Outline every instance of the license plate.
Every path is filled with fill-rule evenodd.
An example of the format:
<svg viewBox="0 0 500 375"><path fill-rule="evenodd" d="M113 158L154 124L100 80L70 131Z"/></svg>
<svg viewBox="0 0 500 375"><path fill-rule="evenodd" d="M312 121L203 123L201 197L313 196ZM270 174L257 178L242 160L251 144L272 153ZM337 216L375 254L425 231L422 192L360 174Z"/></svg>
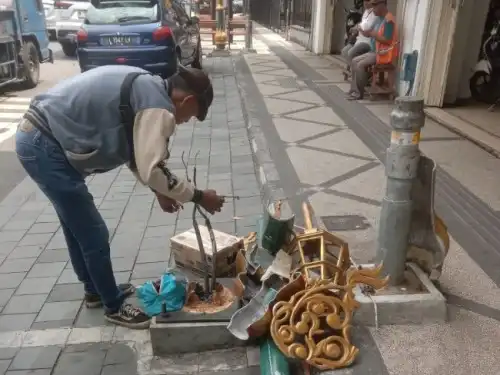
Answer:
<svg viewBox="0 0 500 375"><path fill-rule="evenodd" d="M130 36L113 36L109 37L103 38L104 44L103 42L104 45L115 46L126 46L139 44L139 39L138 37Z"/></svg>

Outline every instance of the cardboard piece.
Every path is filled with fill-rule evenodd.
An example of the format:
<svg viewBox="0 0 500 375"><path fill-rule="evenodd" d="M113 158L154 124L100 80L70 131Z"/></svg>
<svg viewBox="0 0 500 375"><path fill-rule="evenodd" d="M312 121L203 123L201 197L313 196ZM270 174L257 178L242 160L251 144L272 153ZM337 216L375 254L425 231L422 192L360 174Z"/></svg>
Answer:
<svg viewBox="0 0 500 375"><path fill-rule="evenodd" d="M194 229L191 229L175 236L170 239L171 247L177 266L191 270L197 273L203 273L204 269ZM227 274L233 269L235 262L238 250L242 247L243 241L242 239L220 231L214 230L215 241L217 245L216 264L216 277L221 277ZM211 273L211 269L213 254L210 238L208 230L205 226L199 226L201 236Z"/></svg>

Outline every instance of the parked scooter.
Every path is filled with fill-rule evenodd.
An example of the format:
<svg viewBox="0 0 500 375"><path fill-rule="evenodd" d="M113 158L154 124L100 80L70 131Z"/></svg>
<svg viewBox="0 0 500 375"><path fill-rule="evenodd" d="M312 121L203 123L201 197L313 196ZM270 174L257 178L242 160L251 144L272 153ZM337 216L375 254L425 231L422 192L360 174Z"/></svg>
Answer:
<svg viewBox="0 0 500 375"><path fill-rule="evenodd" d="M472 99L492 105L488 110L492 110L500 100L500 22L496 22L493 26L490 32L490 36L484 41L482 48L481 58L474 68L474 73L469 82Z"/></svg>
<svg viewBox="0 0 500 375"><path fill-rule="evenodd" d="M350 44L354 44L356 40L357 33L352 33L351 29L362 21L363 9L363 0L355 0L353 9L345 9L346 16L345 31L345 45Z"/></svg>

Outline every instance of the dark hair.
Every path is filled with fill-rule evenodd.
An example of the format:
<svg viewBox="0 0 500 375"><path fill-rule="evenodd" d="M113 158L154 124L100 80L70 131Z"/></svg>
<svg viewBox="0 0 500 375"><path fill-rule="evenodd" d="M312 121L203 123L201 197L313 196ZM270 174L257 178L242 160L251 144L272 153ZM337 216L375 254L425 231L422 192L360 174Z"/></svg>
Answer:
<svg viewBox="0 0 500 375"><path fill-rule="evenodd" d="M177 89L187 94L196 96L198 103L198 108L199 112L197 117L201 122L206 118L209 108L213 100L213 88L210 79L206 73L200 69L191 68L187 68L181 65L179 65L177 73L167 79L169 94L171 96L171 90Z"/></svg>
<svg viewBox="0 0 500 375"><path fill-rule="evenodd" d="M167 81L169 89L177 89L182 91L186 93L187 94L195 94L191 87L188 84L184 78L179 74L174 74L174 75L168 78Z"/></svg>

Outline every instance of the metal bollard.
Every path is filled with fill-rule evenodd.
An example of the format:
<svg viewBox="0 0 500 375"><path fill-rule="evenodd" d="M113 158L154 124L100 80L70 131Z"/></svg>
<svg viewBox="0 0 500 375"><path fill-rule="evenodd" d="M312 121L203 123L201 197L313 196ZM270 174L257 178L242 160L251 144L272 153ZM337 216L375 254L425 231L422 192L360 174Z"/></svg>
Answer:
<svg viewBox="0 0 500 375"><path fill-rule="evenodd" d="M253 23L251 17L251 0L247 0L246 3L246 7L245 12L246 12L245 41L245 51L248 52L256 52L253 48Z"/></svg>
<svg viewBox="0 0 500 375"><path fill-rule="evenodd" d="M412 208L412 184L417 175L420 156L419 146L420 132L425 123L424 104L423 99L412 97L398 97L395 101L395 107L391 114L391 125L393 129L391 136L390 146L387 150L386 159L386 169L387 183L385 196L382 202L377 252L377 259L383 262L383 273L390 276L389 284L398 285L404 281L404 275L411 222Z"/></svg>

